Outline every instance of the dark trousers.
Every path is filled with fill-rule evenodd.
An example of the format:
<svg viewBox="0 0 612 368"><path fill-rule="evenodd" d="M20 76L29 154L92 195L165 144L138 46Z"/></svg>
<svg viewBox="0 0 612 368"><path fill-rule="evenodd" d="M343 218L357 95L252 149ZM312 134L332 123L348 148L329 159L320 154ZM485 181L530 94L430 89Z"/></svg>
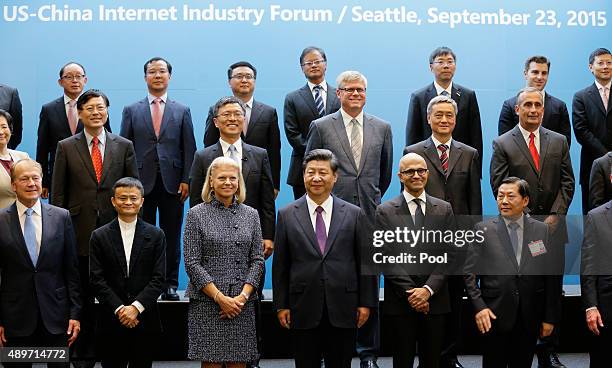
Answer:
<svg viewBox="0 0 612 368"><path fill-rule="evenodd" d="M448 284L451 308L451 312L447 316L445 324L444 339L442 350L442 357L441 357L443 365L457 359L459 338L461 331L462 305L462 299L464 295L464 283L463 276L448 276Z"/></svg>
<svg viewBox="0 0 612 368"><path fill-rule="evenodd" d="M364 325L357 330L356 350L361 361L365 361L372 360L376 361L378 357L380 349L380 325L379 308L370 308L370 314L368 319Z"/></svg>
<svg viewBox="0 0 612 368"><path fill-rule="evenodd" d="M317 327L310 329L291 329L294 348L295 368L321 368L321 357L324 358L326 368L350 368L355 345L356 328L338 328L331 325L326 312L325 310L320 323Z"/></svg>
<svg viewBox="0 0 612 368"><path fill-rule="evenodd" d="M158 209L159 211L159 226L164 232L166 239L166 282L168 288L178 288L178 275L180 259L180 243L181 229L183 217L183 203L180 199L180 195L176 193L169 193L165 190L160 173L158 172L155 184L153 189L150 193L146 195L143 207L143 220L155 226L156 222Z"/></svg>
<svg viewBox="0 0 612 368"><path fill-rule="evenodd" d="M593 335L591 338L589 351L590 359L590 368L605 368L610 367L610 355L609 351L612 346L612 331L609 326L612 321L604 321L604 327L599 327L600 335L598 336Z"/></svg>
<svg viewBox="0 0 612 368"><path fill-rule="evenodd" d="M589 194L589 184L587 179L587 183L583 184L580 184L581 190L582 210L583 215L585 215L588 213L590 205Z"/></svg>
<svg viewBox="0 0 612 368"><path fill-rule="evenodd" d="M7 336L6 346L9 347L67 347L67 334L51 334L45 327L39 314L36 329L30 336L20 337ZM32 368L32 363L3 363L5 368ZM52 368L69 368L69 363L65 363L47 363L47 367Z"/></svg>
<svg viewBox="0 0 612 368"><path fill-rule="evenodd" d="M119 331L103 332L100 333L100 356L103 368L149 368L152 366L153 356L158 347L159 334L146 331L138 326L132 329L124 329Z"/></svg>
<svg viewBox="0 0 612 368"><path fill-rule="evenodd" d="M89 256L79 256L79 271L81 282L83 299L80 320L81 332L71 348L73 364L76 367L94 367L96 355L95 352L95 298L89 280Z"/></svg>
<svg viewBox="0 0 612 368"><path fill-rule="evenodd" d="M419 368L438 368L440 363L440 355L443 343L444 327L446 315L427 315L410 310L409 315L397 316L391 316L392 325L393 347L393 368L413 368L418 343Z"/></svg>
<svg viewBox="0 0 612 368"><path fill-rule="evenodd" d="M292 187L293 188L294 198L296 200L302 197L306 192L304 185L297 185Z"/></svg>
<svg viewBox="0 0 612 368"><path fill-rule="evenodd" d="M531 368L534 354L536 349L537 335L538 328L535 328L530 331L525 328L524 321L519 312L514 328L510 331L502 332L496 330L496 324L493 320L492 330L485 335L483 347L483 368Z"/></svg>

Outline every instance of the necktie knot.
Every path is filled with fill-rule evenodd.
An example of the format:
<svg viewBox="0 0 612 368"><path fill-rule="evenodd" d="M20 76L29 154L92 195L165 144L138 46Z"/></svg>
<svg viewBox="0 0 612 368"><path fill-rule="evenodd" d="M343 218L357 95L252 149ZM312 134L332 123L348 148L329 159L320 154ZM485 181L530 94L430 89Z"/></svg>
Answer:
<svg viewBox="0 0 612 368"><path fill-rule="evenodd" d="M316 85L312 88L315 90L319 92L322 90L322 86L320 85Z"/></svg>
<svg viewBox="0 0 612 368"><path fill-rule="evenodd" d="M519 227L519 224L516 222L511 222L508 224L508 228L509 228L514 231L515 229L516 231Z"/></svg>
<svg viewBox="0 0 612 368"><path fill-rule="evenodd" d="M443 153L447 151L448 150L448 146L444 144L439 144L437 148Z"/></svg>
<svg viewBox="0 0 612 368"><path fill-rule="evenodd" d="M445 90L443 90L440 94L440 95L445 96L449 96L449 93Z"/></svg>
<svg viewBox="0 0 612 368"><path fill-rule="evenodd" d="M33 209L31 208L27 208L26 211L26 215L27 217L31 217L33 214Z"/></svg>
<svg viewBox="0 0 612 368"><path fill-rule="evenodd" d="M535 135L532 131L529 136L529 137L532 141L535 137Z"/></svg>
<svg viewBox="0 0 612 368"><path fill-rule="evenodd" d="M318 214L321 214L324 210L322 206L318 206L315 210Z"/></svg>
<svg viewBox="0 0 612 368"><path fill-rule="evenodd" d="M95 145L97 146L99 142L99 141L98 137L93 137L92 141L94 145Z"/></svg>
<svg viewBox="0 0 612 368"><path fill-rule="evenodd" d="M162 100L160 99L162 98L157 97L159 98L155 98L154 101L155 104L161 105Z"/></svg>
<svg viewBox="0 0 612 368"><path fill-rule="evenodd" d="M68 102L68 103L71 108L74 108L77 102L77 101L73 99Z"/></svg>

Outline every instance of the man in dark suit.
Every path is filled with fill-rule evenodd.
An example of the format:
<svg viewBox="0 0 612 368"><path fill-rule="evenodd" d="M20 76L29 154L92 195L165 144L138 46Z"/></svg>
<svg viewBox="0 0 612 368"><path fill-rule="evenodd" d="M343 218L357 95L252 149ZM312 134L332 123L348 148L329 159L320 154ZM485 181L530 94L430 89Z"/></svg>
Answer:
<svg viewBox="0 0 612 368"><path fill-rule="evenodd" d="M91 254L91 271L90 276L92 288L96 297L102 306L98 320L99 339L101 347L101 359L104 367L136 367L151 367L157 340L161 331L161 325L156 301L162 292L165 276L165 237L162 230L139 219L138 215L144 200L144 188L137 179L127 177L117 181L113 187L112 203L118 214L118 218L94 231L90 240Z"/></svg>
<svg viewBox="0 0 612 368"><path fill-rule="evenodd" d="M450 305L445 268L450 264L423 264L414 267L408 264L394 264L390 267L383 266L383 273L385 277L385 298L384 313L391 317L393 334L393 367L413 367L418 342L420 368L439 368L444 338L445 320L450 309ZM398 229L425 230L445 230L454 228L453 210L449 203L431 196L425 190L429 174L425 159L416 153L408 153L400 159L398 176L403 184L402 194L380 205L376 211L376 231L394 231ZM407 252L431 251L435 244L420 244L414 248L410 248ZM383 248L384 253L388 255L396 255L400 252L398 244L387 244L387 249Z"/></svg>
<svg viewBox="0 0 612 368"><path fill-rule="evenodd" d="M80 133L58 142L50 202L55 205L69 210L74 224L78 248L79 266L84 291L83 326L87 328L75 348L75 359L80 361L79 365L86 367L93 367L93 311L93 297L89 284L89 241L93 230L115 219L115 212L111 203L112 187L117 180L125 176L138 177L134 149L131 142L121 137L105 131L104 126L107 121L109 100L100 90L88 90L81 95L77 101L77 108L84 130Z"/></svg>
<svg viewBox="0 0 612 368"><path fill-rule="evenodd" d="M326 115L334 113L340 108L340 103L336 94L336 89L327 83L325 79L327 60L324 50L317 47L311 46L305 48L300 55L300 66L307 80L306 85L286 95L284 105L284 127L287 139L292 147L292 154L287 179L287 183L293 187L294 199L302 197L305 193L303 182L302 164L307 142L307 137L311 122Z"/></svg>
<svg viewBox="0 0 612 368"><path fill-rule="evenodd" d="M582 191L582 202L583 214L587 213L589 206L589 176L593 161L612 150L612 54L608 49L598 48L589 55L589 68L595 78L594 83L588 87L579 91L574 94L572 106L572 123L577 141L581 144L580 183Z"/></svg>
<svg viewBox="0 0 612 368"><path fill-rule="evenodd" d="M456 127L453 134L453 138L477 150L480 158L479 167L481 166L482 154L482 130L478 103L474 91L453 82L453 78L456 68L456 57L453 51L447 47L438 47L431 54L429 58L430 69L434 76L434 82L415 92L411 95L406 126L406 145L408 146L422 141L431 135L431 130L428 124L426 108L430 100L434 97L440 95L450 96L458 104L458 112L456 118Z"/></svg>
<svg viewBox="0 0 612 368"><path fill-rule="evenodd" d="M480 233L483 241L469 245L467 259L465 266L466 274L465 280L468 297L474 307L476 327L485 337L485 344L483 348L483 368L531 368L538 337L545 337L551 334L560 316L559 286L556 278L551 276L552 272L551 266L559 262L553 258L555 253L551 248L562 245L551 243L548 234L548 226L524 214L530 201L529 186L526 181L515 177L507 177L501 182L497 192L497 204L501 216L476 224L476 232Z"/></svg>
<svg viewBox="0 0 612 368"><path fill-rule="evenodd" d="M612 152L608 152L608 153L594 161L591 170L589 182L589 192L590 208L593 209L602 205L612 199Z"/></svg>
<svg viewBox="0 0 612 368"><path fill-rule="evenodd" d="M388 123L372 115L366 114L363 110L366 100L367 78L357 71L345 71L338 76L336 93L341 104L341 109L336 113L327 115L312 122L308 135L306 153L314 149L323 148L332 151L337 158L339 163L337 183L333 187L334 195L361 208L364 212L368 221L372 221L376 208L391 182L393 154L391 127ZM358 333L357 348L362 368L377 368L376 362L380 348L378 308L374 308L368 322Z"/></svg>
<svg viewBox="0 0 612 368"><path fill-rule="evenodd" d="M20 144L22 139L23 123L22 106L17 89L6 85L0 84L0 109L9 112L13 119L13 131L8 147L10 149L15 149Z"/></svg>
<svg viewBox="0 0 612 368"><path fill-rule="evenodd" d="M12 187L18 199L12 206L0 210L0 279L0 347L63 347L72 345L79 335L81 306L80 285L75 239L70 216L66 210L42 203L39 199L42 189L42 167L36 162L29 159L18 161L12 168L11 177ZM6 367L31 367L31 363L12 364L4 363ZM49 363L47 367L69 367L69 363Z"/></svg>
<svg viewBox="0 0 612 368"><path fill-rule="evenodd" d="M246 112L241 138L245 143L265 149L269 159L273 179L275 198L280 189L281 151L280 134L276 109L253 99L257 75L257 71L254 66L247 62L241 61L233 64L228 68L228 82L234 96L238 98L245 104ZM213 121L214 116L213 107L211 105L206 122L204 141L205 147L216 145L220 137L220 133Z"/></svg>
<svg viewBox="0 0 612 368"><path fill-rule="evenodd" d="M612 200L608 202L590 211L587 216L585 223L584 237L581 255L582 259L581 272L581 292L582 300L585 311L586 322L589 329L594 335L590 342L590 368L604 368L610 365L609 351L612 344L612 331L610 327L612 323L612 277L610 273L612 266L612 252L609 241L612 237Z"/></svg>
<svg viewBox="0 0 612 368"><path fill-rule="evenodd" d="M415 152L424 158L430 170L425 190L430 196L445 200L451 204L454 215L459 215L457 221L460 226L471 229L474 222L473 216L482 216L482 204L478 153L475 149L453 139L452 135L455 127L457 108L457 103L448 96L436 96L429 103L427 109L428 121L432 131L432 136L426 140L405 148L403 153ZM464 292L464 284L462 276L449 276L448 280L451 306L451 313L446 320L445 339L442 355L441 367L462 367L457 358L457 345L461 330L461 308Z"/></svg>
<svg viewBox="0 0 612 368"><path fill-rule="evenodd" d="M569 148L566 138L562 135L541 127L544 100L541 91L533 87L526 87L517 94L517 103L515 110L519 117L519 124L510 131L493 140L493 151L490 169L490 180L492 189L495 196L503 179L511 175L526 180L532 189L528 207L530 215L537 216L551 227L551 242L554 250L560 252L560 268L564 263L564 245L568 240L565 218L573 196L575 184L569 153ZM538 345L538 354L539 364L544 367L562 367L555 352L558 341L559 327L555 333ZM558 276L560 299L562 296L562 277Z"/></svg>
<svg viewBox="0 0 612 368"><path fill-rule="evenodd" d="M144 76L148 89L148 96L141 100L123 109L121 128L121 135L133 142L136 153L139 175L145 189L145 201L143 209L143 219L150 224L156 224L157 213L159 210L159 226L164 231L167 240L166 257L166 286L161 299L168 300L180 300L176 290L178 286L178 271L180 259L180 239L183 214L183 204L189 193L189 175L196 147L190 110L188 107L168 98L167 91L172 72L172 65L162 58L154 57L144 64Z"/></svg>
<svg viewBox="0 0 612 368"><path fill-rule="evenodd" d="M82 123L78 120L78 113L76 107L76 103L78 98L81 94L87 82L87 77L84 67L80 64L76 62L70 62L61 67L59 74L58 84L62 87L64 92L63 96L56 99L42 106L38 129L38 134L36 154L36 159L41 165L44 173L42 198L47 198L51 187L51 183L57 143L62 140L82 131L83 127ZM105 125L105 129L112 133L109 119Z"/></svg>
<svg viewBox="0 0 612 368"><path fill-rule="evenodd" d="M365 246L362 230L364 223L360 209L331 194L332 189L338 178L339 164L331 151L318 148L306 154L304 161L304 183L307 194L279 211L277 230L275 240L276 248L273 260L273 286L274 306L281 326L291 330L294 347L295 364L297 368L311 368L320 367L322 355L325 361L325 366L331 368L350 367L355 345L356 328L361 328L368 318L371 307L378 305L375 278L361 275L361 247Z"/></svg>
<svg viewBox="0 0 612 368"><path fill-rule="evenodd" d="M544 56L531 56L525 61L524 75L527 87L534 87L541 91L544 95L544 112L542 126L565 136L570 147L571 145L571 126L568 111L565 103L544 90L549 77L550 65L550 61ZM498 126L498 135L502 135L517 125L519 121L518 116L515 111L516 99L516 95L504 101L500 114Z"/></svg>

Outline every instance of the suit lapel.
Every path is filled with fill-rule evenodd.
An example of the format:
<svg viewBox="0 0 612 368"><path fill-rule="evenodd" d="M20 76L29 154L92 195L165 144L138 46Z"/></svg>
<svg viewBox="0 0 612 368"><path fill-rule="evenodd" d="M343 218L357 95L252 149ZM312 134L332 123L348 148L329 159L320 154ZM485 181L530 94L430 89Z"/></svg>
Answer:
<svg viewBox="0 0 612 368"><path fill-rule="evenodd" d="M336 137L338 137L340 141L342 147L349 161L352 165L355 171L358 172L358 168L353 157L345 127L341 112L339 111L332 115L333 122L333 126L336 133Z"/></svg>
<svg viewBox="0 0 612 368"><path fill-rule="evenodd" d="M41 216L42 228L41 241L38 259L38 263L41 263L41 259L44 259L49 251L50 242L52 237L51 236L54 232L51 226L50 220L51 212L51 208L47 205L41 202Z"/></svg>
<svg viewBox="0 0 612 368"><path fill-rule="evenodd" d="M435 223L431 223L435 220L437 213L438 215L438 208L437 204L433 203L432 204L431 196L430 196L426 194L425 210L424 217L424 226L427 230L428 229L434 228Z"/></svg>
<svg viewBox="0 0 612 368"><path fill-rule="evenodd" d="M97 184L97 179L93 165L91 155L87 144L87 140L84 132L75 135L76 143L76 149L92 180Z"/></svg>
<svg viewBox="0 0 612 368"><path fill-rule="evenodd" d="M314 98L312 94L308 85L307 83L306 85L299 90L299 93L302 98L307 106L309 107L312 112L314 116L318 117L319 115L315 105ZM329 99L329 93L328 95L328 101Z"/></svg>
<svg viewBox="0 0 612 368"><path fill-rule="evenodd" d="M337 235L343 227L344 222L346 217L345 214L345 203L339 204L335 197L333 201L333 206L331 220L327 238L324 258L330 251L330 250L334 244L334 241Z"/></svg>
<svg viewBox="0 0 612 368"><path fill-rule="evenodd" d="M450 176L455 166L459 160L463 152L462 147L457 144L455 140L452 140L451 145L452 150L451 151L449 157L449 164L447 173L447 177Z"/></svg>
<svg viewBox="0 0 612 368"><path fill-rule="evenodd" d="M35 268L28 251L20 224L18 211L15 203L11 205L10 209L11 223L12 221L11 231L13 239L16 240L17 244L15 244L18 250L23 256L27 263L31 268Z"/></svg>
<svg viewBox="0 0 612 368"><path fill-rule="evenodd" d="M596 105L600 110L603 114L604 116L608 114L607 113L604 107L602 99L598 89L595 83L594 82L590 88L589 87L588 94L592 103ZM611 107L611 104L609 103L608 107Z"/></svg>
<svg viewBox="0 0 612 368"><path fill-rule="evenodd" d="M55 112L59 120L58 121L59 125L58 128L62 130L64 134L62 136L68 137L72 135L72 134L66 112L66 108L64 102L64 98L63 96L56 100Z"/></svg>
<svg viewBox="0 0 612 368"><path fill-rule="evenodd" d="M392 198L392 203L395 208L395 214L397 219L400 219L400 221L403 225L407 225L409 228L414 229L415 225L407 203L403 193L393 199ZM405 221L401 221L402 219L406 219Z"/></svg>
<svg viewBox="0 0 612 368"><path fill-rule="evenodd" d="M533 171L539 176L539 173L535 166L535 164L532 157L528 147L522 134L517 124L512 131L512 135L515 143L523 154L527 159ZM540 137L541 140L541 134Z"/></svg>
<svg viewBox="0 0 612 368"><path fill-rule="evenodd" d="M612 201L609 201L606 205L606 217L610 228L612 228Z"/></svg>
<svg viewBox="0 0 612 368"><path fill-rule="evenodd" d="M425 108L431 99L432 99L437 96L437 92L434 83L432 83L429 88L426 94L426 99L424 102L425 106L424 106ZM423 122L429 127L426 120Z"/></svg>
<svg viewBox="0 0 612 368"><path fill-rule="evenodd" d="M166 130L171 123L173 114L172 113L174 109L174 104L175 102L167 98L163 113L159 136L163 136Z"/></svg>
<svg viewBox="0 0 612 368"><path fill-rule="evenodd" d="M313 227L305 196L303 196L295 206L297 210L294 213L295 219L310 242L310 244L319 255L323 256L319 247Z"/></svg>
<svg viewBox="0 0 612 368"><path fill-rule="evenodd" d="M532 219L524 215L524 220L523 239L521 255L521 262L519 266L519 270L523 270L526 269L527 265L532 259L529 248L528 244L533 241L542 240L545 239L537 239L533 238L533 231L531 230L532 224Z"/></svg>
<svg viewBox="0 0 612 368"><path fill-rule="evenodd" d="M550 94L546 93L544 101L544 113L542 122L542 126L547 127L549 127L548 121L549 122L552 111L551 98Z"/></svg>
<svg viewBox="0 0 612 368"><path fill-rule="evenodd" d="M135 267L138 262L139 256L140 256L143 244L143 239L150 239L150 234L144 232L143 226L142 224L142 220L138 219L135 230L133 242L130 255L129 272L132 273Z"/></svg>
<svg viewBox="0 0 612 368"><path fill-rule="evenodd" d="M105 144L103 165L101 177L100 184L102 184L108 175L107 175L113 160L113 153L116 152L116 147L115 136L107 132L106 133L106 140Z"/></svg>
<svg viewBox="0 0 612 368"><path fill-rule="evenodd" d="M370 148L372 144L371 144L375 134L372 120L372 117L364 113L363 115L363 119L362 140L363 138L362 150L359 163L357 163L359 168L358 172L361 172L365 164L367 155ZM351 158L352 156L352 150L351 152Z"/></svg>
<svg viewBox="0 0 612 368"><path fill-rule="evenodd" d="M249 182L248 181L248 177L251 171L251 161L253 161L252 149L251 148L246 146L243 141L242 146L242 163L241 161L242 169L242 173L244 180L245 183Z"/></svg>
<svg viewBox="0 0 612 368"><path fill-rule="evenodd" d="M251 110L251 114L248 125L246 135L244 139L248 141L248 138L251 134L254 124L256 124L260 117L263 109L263 105L260 103L254 100L253 102L253 106Z"/></svg>
<svg viewBox="0 0 612 368"><path fill-rule="evenodd" d="M540 158L540 170L538 171L538 175L541 175L543 168L543 163L547 155L548 149L550 144L550 140L549 133L541 128L539 129L540 139L540 154L539 152Z"/></svg>
<svg viewBox="0 0 612 368"><path fill-rule="evenodd" d="M326 112L324 113L329 114L334 111L335 106L334 106L336 101L337 101L336 93L336 89L328 84L326 82L327 86L327 90L326 91L327 95L325 108Z"/></svg>
<svg viewBox="0 0 612 368"><path fill-rule="evenodd" d="M152 136L155 136L155 132L153 126L151 111L150 104L147 96L140 102L140 109L144 123L146 128ZM166 113L165 108L164 110L164 116ZM163 117L162 119L162 128L163 126ZM167 108L168 104L164 107ZM161 136L161 129L160 134Z"/></svg>
<svg viewBox="0 0 612 368"><path fill-rule="evenodd" d="M501 245L505 252L509 260L513 265L516 271L519 268L514 251L509 236L506 226L505 222L501 217L491 220L497 224L497 234L500 241Z"/></svg>
<svg viewBox="0 0 612 368"><path fill-rule="evenodd" d="M436 170L443 176L444 176L444 174L443 169L441 165L441 161L438 155L437 150L433 141L431 137L426 141L426 142L424 146L424 152L425 154L433 164Z"/></svg>
<svg viewBox="0 0 612 368"><path fill-rule="evenodd" d="M462 93L461 89L457 87L457 84L453 83L451 91L451 98L456 102L458 106L460 105L461 97L461 93Z"/></svg>
<svg viewBox="0 0 612 368"><path fill-rule="evenodd" d="M109 225L110 233L109 231L110 241L111 247L117 263L123 271L123 275L126 276L128 275L127 263L120 226L117 217ZM134 242L136 242L136 233L134 237Z"/></svg>

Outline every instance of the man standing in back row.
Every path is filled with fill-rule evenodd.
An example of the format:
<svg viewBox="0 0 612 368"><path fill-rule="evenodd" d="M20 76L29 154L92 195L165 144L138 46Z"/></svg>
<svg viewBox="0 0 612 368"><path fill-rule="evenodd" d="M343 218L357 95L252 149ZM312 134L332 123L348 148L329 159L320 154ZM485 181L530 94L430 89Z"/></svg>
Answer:
<svg viewBox="0 0 612 368"><path fill-rule="evenodd" d="M143 219L150 224L156 224L157 213L159 209L159 226L165 233L167 242L166 255L166 286L162 295L163 300L180 300L176 290L178 286L178 271L180 259L180 238L183 215L183 204L189 193L189 174L196 148L190 109L186 106L168 98L167 92L172 73L172 65L163 58L155 57L144 63L144 76L148 89L148 97L124 108L121 126L121 136L129 139L133 142L138 166L139 176L145 191L145 199L143 209Z"/></svg>

